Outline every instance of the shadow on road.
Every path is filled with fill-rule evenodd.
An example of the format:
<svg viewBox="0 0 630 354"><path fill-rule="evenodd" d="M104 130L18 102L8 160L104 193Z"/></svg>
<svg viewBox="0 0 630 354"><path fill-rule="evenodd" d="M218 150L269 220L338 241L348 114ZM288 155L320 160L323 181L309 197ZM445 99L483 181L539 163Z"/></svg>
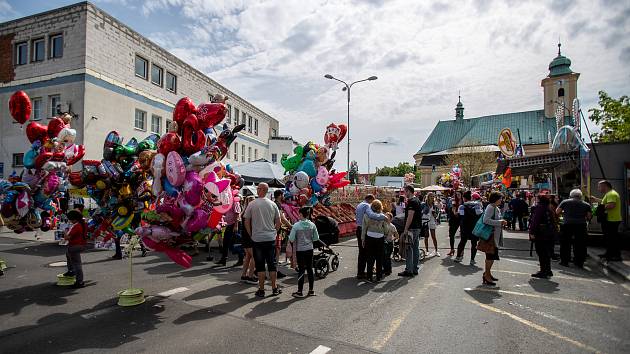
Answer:
<svg viewBox="0 0 630 354"><path fill-rule="evenodd" d="M40 284L11 289L0 292L0 315L11 314L18 316L23 308L34 304L42 306L58 306L68 303L67 297L76 294L77 290L70 288L56 286L52 281Z"/></svg>
<svg viewBox="0 0 630 354"><path fill-rule="evenodd" d="M499 292L495 291L486 291L486 289L490 289L497 290L500 288L498 287L488 288L481 285L477 287L467 290L466 293L477 301L484 304L493 304L496 299L502 298L502 296Z"/></svg>
<svg viewBox="0 0 630 354"><path fill-rule="evenodd" d="M537 292L546 293L553 293L559 291L559 283L546 279L531 278L528 282L533 289Z"/></svg>
<svg viewBox="0 0 630 354"><path fill-rule="evenodd" d="M448 270L451 275L456 276L467 276L478 272L483 269L476 265L472 266L466 264L458 263L454 262L451 258L446 258L441 260L443 266Z"/></svg>

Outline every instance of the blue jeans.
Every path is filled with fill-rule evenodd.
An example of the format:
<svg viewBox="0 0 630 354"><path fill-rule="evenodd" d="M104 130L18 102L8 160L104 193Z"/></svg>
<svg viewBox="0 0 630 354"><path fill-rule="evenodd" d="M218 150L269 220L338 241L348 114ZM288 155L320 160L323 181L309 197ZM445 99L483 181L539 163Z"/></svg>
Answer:
<svg viewBox="0 0 630 354"><path fill-rule="evenodd" d="M406 266L405 271L411 273L417 274L419 269L419 238L421 230L419 229L411 229L408 231L412 233L412 238L411 243L407 243L406 248Z"/></svg>

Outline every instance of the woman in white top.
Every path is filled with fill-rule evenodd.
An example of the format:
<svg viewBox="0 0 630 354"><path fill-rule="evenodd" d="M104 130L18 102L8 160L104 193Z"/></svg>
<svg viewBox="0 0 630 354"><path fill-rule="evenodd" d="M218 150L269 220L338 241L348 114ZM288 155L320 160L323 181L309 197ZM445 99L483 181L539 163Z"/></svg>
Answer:
<svg viewBox="0 0 630 354"><path fill-rule="evenodd" d="M435 197L434 193L429 193L427 196L426 201L424 205L422 218L424 223L428 222L428 227L435 250L435 253L429 253L428 237L424 237L425 249L428 257L436 256L439 257L441 256L438 249L438 245L436 237L436 233L437 219L438 210L435 201Z"/></svg>
<svg viewBox="0 0 630 354"><path fill-rule="evenodd" d="M499 247L503 246L503 240L502 227L507 225L507 221L503 219L500 211L499 206L501 204L503 195L499 192L495 191L490 194L489 199L489 203L485 210L483 217L483 223L493 227L493 232L489 240L480 239L477 248L486 254L485 267L482 279L483 285L496 285L495 281L499 281L491 273L492 266L495 260L499 260Z"/></svg>
<svg viewBox="0 0 630 354"><path fill-rule="evenodd" d="M395 210L395 216L399 216L404 215L405 211L406 204L405 203L405 197L403 196L399 196L398 202L394 203Z"/></svg>

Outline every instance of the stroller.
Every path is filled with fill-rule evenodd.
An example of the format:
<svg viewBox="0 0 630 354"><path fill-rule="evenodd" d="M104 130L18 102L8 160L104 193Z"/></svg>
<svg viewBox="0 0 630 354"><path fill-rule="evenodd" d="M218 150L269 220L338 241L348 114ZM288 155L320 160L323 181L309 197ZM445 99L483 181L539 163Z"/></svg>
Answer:
<svg viewBox="0 0 630 354"><path fill-rule="evenodd" d="M314 221L320 238L318 248L317 246L318 253L314 254L313 259L313 263L315 274L320 280L326 277L330 271L336 271L339 266L339 254L332 250L329 245L338 243L339 239L339 230L337 222L333 219L324 215L319 215Z"/></svg>
<svg viewBox="0 0 630 354"><path fill-rule="evenodd" d="M392 219L392 223L395 227L400 237L403 237L402 232L403 234L405 223L405 217L401 215L402 216L397 216ZM403 259L400 247L401 242L394 242L392 257L393 260L399 262ZM422 223L422 229L419 238L428 237L428 221ZM424 260L426 256L426 252L420 246L419 251L419 259L420 261Z"/></svg>

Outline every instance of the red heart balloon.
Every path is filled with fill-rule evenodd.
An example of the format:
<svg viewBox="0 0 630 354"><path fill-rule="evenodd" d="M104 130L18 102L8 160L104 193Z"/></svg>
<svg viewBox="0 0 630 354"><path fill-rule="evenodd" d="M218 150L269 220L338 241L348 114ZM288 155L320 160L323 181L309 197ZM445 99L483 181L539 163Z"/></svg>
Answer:
<svg viewBox="0 0 630 354"><path fill-rule="evenodd" d="M56 138L58 134L61 130L67 126L64 121L60 118L59 117L55 117L50 120L48 124L48 134L49 138Z"/></svg>
<svg viewBox="0 0 630 354"><path fill-rule="evenodd" d="M187 97L182 97L177 103L173 111L173 119L177 124L180 130L181 131L184 120L191 114L194 114L196 111L195 105L191 99Z"/></svg>
<svg viewBox="0 0 630 354"><path fill-rule="evenodd" d="M9 109L12 116L17 123L23 124L30 118L31 112L31 102L27 94L23 91L17 91L10 97L9 104Z"/></svg>
<svg viewBox="0 0 630 354"><path fill-rule="evenodd" d="M220 123L224 120L227 113L227 108L225 104L221 103L202 103L197 108L197 116L199 121L200 129L204 130L212 127Z"/></svg>
<svg viewBox="0 0 630 354"><path fill-rule="evenodd" d="M28 140L32 143L38 140L44 143L47 139L47 135L48 127L36 122L31 121L26 128L26 133Z"/></svg>
<svg viewBox="0 0 630 354"><path fill-rule="evenodd" d="M166 156L170 152L179 150L181 144L181 140L178 134L173 132L169 132L161 137L158 141L157 148L158 152Z"/></svg>
<svg viewBox="0 0 630 354"><path fill-rule="evenodd" d="M199 129L199 125L198 118L194 114L190 114L183 122L182 135L182 149L185 154L189 155L194 153L202 149L205 145L205 135L203 131Z"/></svg>

